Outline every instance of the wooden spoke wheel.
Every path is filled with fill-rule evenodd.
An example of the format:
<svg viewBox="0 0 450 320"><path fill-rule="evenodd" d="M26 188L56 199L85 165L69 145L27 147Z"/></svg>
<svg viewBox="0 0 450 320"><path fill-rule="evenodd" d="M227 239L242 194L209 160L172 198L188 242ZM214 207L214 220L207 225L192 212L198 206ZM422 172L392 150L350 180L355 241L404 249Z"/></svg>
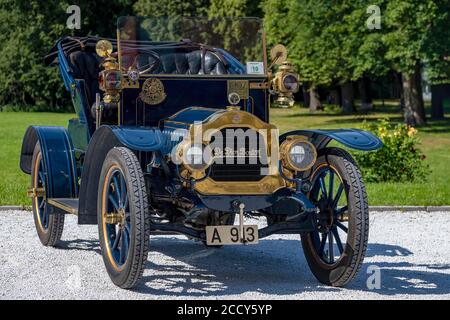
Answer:
<svg viewBox="0 0 450 320"><path fill-rule="evenodd" d="M39 142L35 145L32 161L31 183L32 189L32 207L35 225L38 236L42 244L46 246L56 246L62 235L64 224L64 214L50 214L47 204L46 194L47 184L47 174Z"/></svg>
<svg viewBox="0 0 450 320"><path fill-rule="evenodd" d="M302 244L307 261L313 273L319 281L325 284L335 286L344 286L354 278L362 265L367 245L369 228L369 217L367 197L360 171L351 156L343 150L336 148L329 148L323 150L317 162L313 168L311 177L312 187L309 198L318 207L317 220L317 229L313 232L302 235Z"/></svg>
<svg viewBox="0 0 450 320"><path fill-rule="evenodd" d="M130 288L134 286L142 275L147 259L149 243L150 225L148 210L148 203L143 174L138 160L132 151L126 148L114 148L108 154L103 165L99 184L98 207L98 221L100 241L104 263L111 279L118 286L124 288Z"/></svg>

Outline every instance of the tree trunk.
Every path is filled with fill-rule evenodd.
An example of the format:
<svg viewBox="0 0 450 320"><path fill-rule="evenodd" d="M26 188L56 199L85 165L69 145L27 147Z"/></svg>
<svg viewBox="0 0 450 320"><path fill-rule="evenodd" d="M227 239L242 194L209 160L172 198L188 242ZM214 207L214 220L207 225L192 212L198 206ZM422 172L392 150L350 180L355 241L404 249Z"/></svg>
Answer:
<svg viewBox="0 0 450 320"><path fill-rule="evenodd" d="M432 119L434 119L439 120L444 118L444 107L445 89L450 85L445 85L441 84L439 85L432 85L431 88L432 98L431 115Z"/></svg>
<svg viewBox="0 0 450 320"><path fill-rule="evenodd" d="M329 95L329 99L328 103L331 104L341 106L341 101L340 90L339 90L334 89L330 91Z"/></svg>
<svg viewBox="0 0 450 320"><path fill-rule="evenodd" d="M402 75L404 102L404 119L406 124L411 126L424 125L426 124L426 120L423 97L422 92L420 63L416 63L415 71L411 74L407 74L403 73Z"/></svg>
<svg viewBox="0 0 450 320"><path fill-rule="evenodd" d="M403 85L402 75L397 73L394 75L396 75L395 77L397 81L399 89L399 93L400 99L399 108L401 112L404 112L405 106L405 101Z"/></svg>
<svg viewBox="0 0 450 320"><path fill-rule="evenodd" d="M302 85L302 89L304 102L304 106L307 108L309 107L310 103L310 97L307 86L306 85Z"/></svg>
<svg viewBox="0 0 450 320"><path fill-rule="evenodd" d="M311 87L309 90L309 110L312 111L316 111L323 108L321 104L319 95L316 88L315 87Z"/></svg>
<svg viewBox="0 0 450 320"><path fill-rule="evenodd" d="M371 97L370 86L370 79L364 76L358 81L358 86L360 94L361 104L361 111L365 111L373 109L372 96Z"/></svg>
<svg viewBox="0 0 450 320"><path fill-rule="evenodd" d="M341 86L342 96L342 104L343 112L346 113L352 113L354 110L354 93L353 86L352 82L347 82Z"/></svg>

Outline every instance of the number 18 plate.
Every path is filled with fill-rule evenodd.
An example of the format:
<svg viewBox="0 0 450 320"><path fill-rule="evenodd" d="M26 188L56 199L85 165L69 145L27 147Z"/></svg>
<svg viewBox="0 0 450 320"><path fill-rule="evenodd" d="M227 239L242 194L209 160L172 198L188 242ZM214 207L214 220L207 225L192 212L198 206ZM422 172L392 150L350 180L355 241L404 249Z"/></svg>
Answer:
<svg viewBox="0 0 450 320"><path fill-rule="evenodd" d="M231 226L206 226L206 239L207 245L211 246L218 245L227 245L250 244L257 244L259 240L258 235L258 225L245 225L243 229L244 229L244 238L240 234L240 227L236 225ZM242 237L244 240L242 242Z"/></svg>

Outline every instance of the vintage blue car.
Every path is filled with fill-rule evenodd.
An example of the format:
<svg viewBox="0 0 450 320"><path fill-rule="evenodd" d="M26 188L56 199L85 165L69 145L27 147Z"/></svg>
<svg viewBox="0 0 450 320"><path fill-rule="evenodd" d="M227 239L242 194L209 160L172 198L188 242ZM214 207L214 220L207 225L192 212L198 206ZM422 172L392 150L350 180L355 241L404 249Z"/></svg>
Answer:
<svg viewBox="0 0 450 320"><path fill-rule="evenodd" d="M299 79L287 59L286 49L280 44L267 52L262 22L255 18L203 18L181 17L163 18L123 17L117 21L117 38L67 37L60 39L45 59L47 65L58 65L65 87L70 92L77 117L68 122L68 128L31 126L26 130L21 153L20 168L32 177L29 191L37 233L44 246L57 246L63 231L65 214L78 215L78 224L97 224L102 255L109 277L120 288L130 288L136 285L144 270L151 244L150 234L182 234L211 248L226 245L257 244L259 240L273 234L299 234L308 265L319 281L332 286L344 286L355 277L362 264L367 245L369 225L368 201L360 171L349 153L335 145L367 151L382 147L381 141L369 133L357 130L299 130L282 134L268 121L271 104L289 107L293 102L293 94L299 89Z"/></svg>

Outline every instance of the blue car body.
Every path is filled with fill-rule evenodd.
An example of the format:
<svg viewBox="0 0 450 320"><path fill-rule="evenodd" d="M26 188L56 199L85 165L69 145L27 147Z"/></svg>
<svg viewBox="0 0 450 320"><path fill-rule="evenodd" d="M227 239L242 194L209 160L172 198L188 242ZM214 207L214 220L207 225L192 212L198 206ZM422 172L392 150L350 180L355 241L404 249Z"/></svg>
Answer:
<svg viewBox="0 0 450 320"><path fill-rule="evenodd" d="M91 38L75 39L68 37L59 40L47 59L47 64L57 64L66 88L71 96L76 114L75 118L69 121L68 128L32 126L28 128L23 141L20 163L21 169L26 173L31 174L31 164L34 147L39 141L48 175L46 194L46 198L61 198L78 199L78 218L80 224L97 224L97 199L98 181L102 164L109 150L118 146L127 147L136 153L142 164L144 172L151 173L144 165L150 161L159 163L163 169L171 171L168 176L177 178L176 169L164 167L164 160L174 143L171 139L171 133L178 129L185 129L196 121L204 121L217 112L226 110L228 104L227 85L230 80L244 80L249 82L251 100L242 100L238 107L266 123L270 122L269 114L270 102L268 89L256 86L268 80L265 75L244 75L245 67L227 52L221 49L222 55L229 65L229 73L225 76L199 75L194 78L177 75L155 75L163 82L168 98L162 103L151 108L142 107L137 103L140 90L144 79L139 79L139 87L126 89L122 92L119 119L115 124L107 123L96 129L91 110L93 98L87 94L90 85L85 77L77 73L75 64L72 60L74 53L84 54L82 50L73 50L75 42L84 41L86 47L92 46L99 38ZM256 210L273 206L281 199L292 199L300 202L307 207L312 207L305 195L299 190L282 189L268 195L203 195L190 190L184 190L182 197L190 197L196 206L222 211L233 211L231 204L234 200L245 202L249 210ZM302 135L308 137L319 151L327 146L333 140L349 148L365 151L376 150L382 146L381 141L372 134L358 130L299 130L280 135L280 143L289 135ZM171 194L174 183L169 179L157 183L158 192ZM195 237L199 235L185 227L179 226L176 231ZM164 230L172 227L156 225L155 230ZM175 115L176 119L166 121ZM276 231L267 231L267 235Z"/></svg>

